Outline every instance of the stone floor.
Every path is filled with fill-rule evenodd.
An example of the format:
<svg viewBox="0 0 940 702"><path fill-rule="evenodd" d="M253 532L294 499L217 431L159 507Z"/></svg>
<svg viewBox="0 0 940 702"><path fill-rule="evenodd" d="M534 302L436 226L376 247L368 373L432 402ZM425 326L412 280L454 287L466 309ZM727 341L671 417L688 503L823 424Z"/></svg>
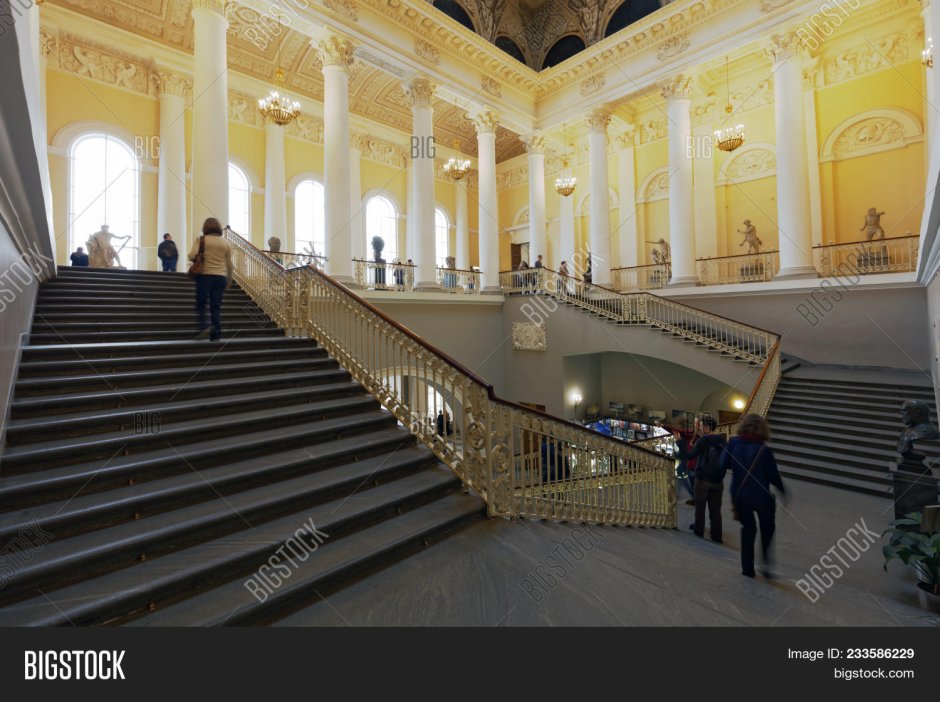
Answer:
<svg viewBox="0 0 940 702"><path fill-rule="evenodd" d="M334 626L464 625L473 626L577 625L610 626L940 626L940 619L918 608L913 575L896 561L886 574L882 568L881 541L875 543L813 604L794 584L860 519L873 531L881 532L892 513L890 500L791 480L788 504L778 507L775 580L745 578L739 574L739 529L726 503L724 546L696 537L685 528L691 523L691 507L680 505L680 530L583 526L525 521L485 520L290 617L284 624ZM559 545L568 538L568 557ZM545 575L539 586L536 572Z"/></svg>

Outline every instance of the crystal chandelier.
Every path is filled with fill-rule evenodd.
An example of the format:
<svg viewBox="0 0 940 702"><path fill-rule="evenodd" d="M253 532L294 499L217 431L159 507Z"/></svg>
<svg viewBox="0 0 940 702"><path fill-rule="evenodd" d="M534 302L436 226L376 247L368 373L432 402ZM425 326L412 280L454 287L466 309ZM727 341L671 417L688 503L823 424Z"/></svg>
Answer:
<svg viewBox="0 0 940 702"><path fill-rule="evenodd" d="M734 126L715 130L715 138L718 149L725 152L731 152L742 146L745 140L745 132L743 124L738 124ZM732 116L733 108L730 102L730 90L728 73L728 60L726 57L726 93L727 103L725 107L725 111L729 118Z"/></svg>
<svg viewBox="0 0 940 702"><path fill-rule="evenodd" d="M459 140L454 139L454 147L455 155L450 157L443 167L445 175L450 176L453 180L458 181L465 177L469 172L471 164L470 160L461 158L461 154L459 146Z"/></svg>
<svg viewBox="0 0 940 702"><path fill-rule="evenodd" d="M283 95L274 89L268 96L258 100L259 109L263 116L278 125L285 126L291 123L299 114L300 103L290 99L287 95ZM284 81L284 72L278 67L275 80L281 85Z"/></svg>
<svg viewBox="0 0 940 702"><path fill-rule="evenodd" d="M565 125L563 125L563 142L566 150L563 156L561 175L555 180L555 188L559 195L563 197L568 197L573 193L576 187L577 183L576 179L569 170L569 164L567 154L566 131Z"/></svg>

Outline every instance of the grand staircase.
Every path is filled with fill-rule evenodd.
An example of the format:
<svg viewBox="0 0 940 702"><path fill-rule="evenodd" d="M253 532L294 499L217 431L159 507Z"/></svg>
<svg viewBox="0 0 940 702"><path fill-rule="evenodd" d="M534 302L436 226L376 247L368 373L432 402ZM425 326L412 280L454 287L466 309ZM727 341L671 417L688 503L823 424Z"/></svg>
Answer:
<svg viewBox="0 0 940 702"><path fill-rule="evenodd" d="M937 418L933 389L928 377L918 373L883 373L836 368L810 367L791 360L785 368L768 416L773 433L772 445L783 476L880 496L888 496L892 493L889 465L899 459L895 447L902 426L899 411L904 400L923 400L930 407L932 420ZM940 450L924 445L917 448L932 461L940 460Z"/></svg>
<svg viewBox="0 0 940 702"><path fill-rule="evenodd" d="M454 531L485 514L482 500L461 491L461 482L403 428L313 340L287 338L236 285L224 295L222 342L194 341L191 281L179 274L65 268L40 288L29 343L23 348L0 469L0 626L90 624L179 625L256 624L274 622L328 596L331 592Z"/></svg>

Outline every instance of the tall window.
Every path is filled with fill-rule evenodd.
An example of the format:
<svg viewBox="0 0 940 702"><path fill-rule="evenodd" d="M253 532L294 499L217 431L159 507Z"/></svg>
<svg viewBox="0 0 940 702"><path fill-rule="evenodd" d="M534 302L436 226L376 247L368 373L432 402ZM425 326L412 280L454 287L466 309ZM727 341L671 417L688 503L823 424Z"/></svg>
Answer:
<svg viewBox="0 0 940 702"><path fill-rule="evenodd" d="M246 238L250 238L251 228L250 210L251 206L251 188L249 178L243 169L230 162L229 167L229 202L228 225L237 233Z"/></svg>
<svg viewBox="0 0 940 702"><path fill-rule="evenodd" d="M80 246L86 249L89 236L106 224L115 236L130 236L126 243L114 239L112 244L118 253L121 265L131 269L138 267L139 229L140 225L139 202L139 166L133 150L121 140L103 133L90 133L80 137L72 143L69 156L69 187L70 251Z"/></svg>
<svg viewBox="0 0 940 702"><path fill-rule="evenodd" d="M295 215L294 252L301 253L314 253L321 256L326 254L324 186L315 180L309 179L300 182L295 189L294 198Z"/></svg>
<svg viewBox="0 0 940 702"><path fill-rule="evenodd" d="M384 241L384 249L382 255L386 261L393 261L398 257L397 226L397 210L390 199L381 195L375 195L368 200L365 211L365 223L366 249L368 257L372 258L372 238L379 235Z"/></svg>
<svg viewBox="0 0 940 702"><path fill-rule="evenodd" d="M435 208L435 230L436 256L437 266L442 267L446 266L446 259L449 254L449 225L447 216L441 208Z"/></svg>

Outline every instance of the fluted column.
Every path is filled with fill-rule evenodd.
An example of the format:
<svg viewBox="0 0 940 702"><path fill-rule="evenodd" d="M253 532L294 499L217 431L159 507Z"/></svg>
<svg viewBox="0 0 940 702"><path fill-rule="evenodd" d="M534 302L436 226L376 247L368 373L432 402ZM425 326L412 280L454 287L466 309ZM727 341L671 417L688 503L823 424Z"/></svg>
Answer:
<svg viewBox="0 0 940 702"><path fill-rule="evenodd" d="M631 126L629 130L620 136L617 143L619 147L617 165L619 200L619 220L618 224L619 234L619 267L632 267L637 265L637 257L638 249L635 192L636 188L635 181L634 130Z"/></svg>
<svg viewBox="0 0 940 702"><path fill-rule="evenodd" d="M698 281L696 268L693 211L693 163L688 152L688 146L691 135L690 101L692 81L688 75L680 74L661 84L661 91L667 102L667 116L669 128L668 141L669 193L669 241L671 249L672 286L697 285Z"/></svg>
<svg viewBox="0 0 940 702"><path fill-rule="evenodd" d="M533 267L538 257L542 255L542 260L545 267L549 265L547 243L545 206L546 202L545 187L545 138L537 134L533 134L523 139L528 155L529 197L529 265Z"/></svg>
<svg viewBox="0 0 940 702"><path fill-rule="evenodd" d="M455 183L455 214L456 264L459 269L469 269L470 263L469 229L468 206L467 178L465 177Z"/></svg>
<svg viewBox="0 0 940 702"><path fill-rule="evenodd" d="M793 32L785 32L771 37L767 51L773 61L776 146L777 220L780 256L780 268L776 278L813 277L817 275L813 265L811 212L808 176L804 107L802 65L799 39Z"/></svg>
<svg viewBox="0 0 940 702"><path fill-rule="evenodd" d="M353 60L353 46L349 40L332 34L327 34L315 43L322 60L324 79L324 167L325 217L327 269L335 279L345 284L353 284L350 198L349 194L350 176L348 70Z"/></svg>
<svg viewBox="0 0 940 702"><path fill-rule="evenodd" d="M478 222L480 267L482 271L481 284L483 292L500 292L499 269L499 256L495 145L498 116L492 112L481 112L474 120L478 141L478 166L479 212Z"/></svg>
<svg viewBox="0 0 940 702"><path fill-rule="evenodd" d="M611 118L610 113L605 110L597 110L589 116L587 122L590 129L588 140L589 146L590 229L589 230L591 251L592 281L596 285L611 286L610 213L607 147L607 128Z"/></svg>
<svg viewBox="0 0 940 702"><path fill-rule="evenodd" d="M435 193L433 137L433 111L431 105L433 87L430 81L424 78L415 78L405 85L405 93L412 107L413 123L413 135L411 153L413 168L412 178L414 196L412 202L413 212L408 214L414 217L412 232L415 238L414 256L415 272L415 290L435 289L439 287L436 278Z"/></svg>
<svg viewBox="0 0 940 702"><path fill-rule="evenodd" d="M205 217L215 217L224 222L228 221L228 106L226 35L228 22L224 14L224 2L220 0L194 0L192 12L194 23L192 158L192 192L193 228L199 230ZM252 232L238 232L249 238Z"/></svg>
<svg viewBox="0 0 940 702"><path fill-rule="evenodd" d="M157 241L162 242L163 233L169 233L173 236L179 250L184 259L181 263L185 269L185 254L188 250L186 207L185 132L185 93L192 88L189 80L173 72L160 70L154 79L159 93L159 134L160 138L157 215Z"/></svg>
<svg viewBox="0 0 940 702"><path fill-rule="evenodd" d="M286 211L286 187L284 127L269 121L265 126L265 186L264 233L265 249L267 240L273 236L279 237L286 247L287 242Z"/></svg>

